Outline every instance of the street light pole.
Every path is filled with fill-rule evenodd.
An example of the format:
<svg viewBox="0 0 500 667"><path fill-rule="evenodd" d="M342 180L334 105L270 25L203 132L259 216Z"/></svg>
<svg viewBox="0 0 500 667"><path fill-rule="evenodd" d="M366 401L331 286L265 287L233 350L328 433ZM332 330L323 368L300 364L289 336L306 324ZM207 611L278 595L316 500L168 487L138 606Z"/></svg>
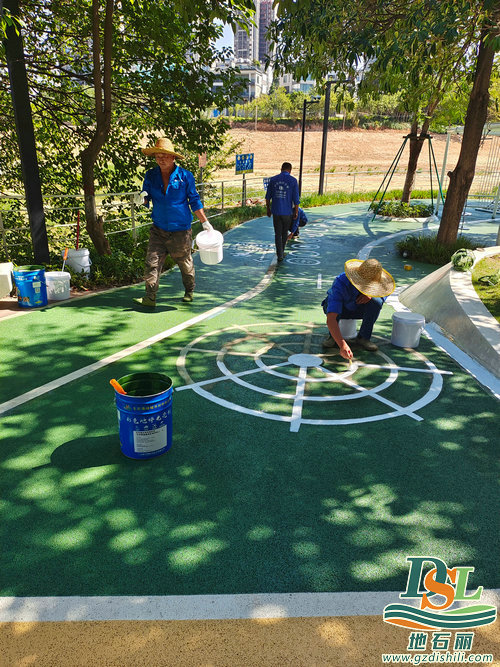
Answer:
<svg viewBox="0 0 500 667"><path fill-rule="evenodd" d="M324 188L324 180L326 156L327 140L329 116L331 84L335 82L330 80L326 82L325 99L323 126L322 147L320 167L319 184L318 194L322 196Z"/></svg>
<svg viewBox="0 0 500 667"><path fill-rule="evenodd" d="M324 184L325 168L326 156L327 140L330 104L330 97L331 85L334 83L350 83L350 80L329 80L326 82L325 97L325 103L323 125L322 147L320 168L319 185L318 194L321 195L324 193Z"/></svg>
<svg viewBox="0 0 500 667"><path fill-rule="evenodd" d="M307 105L317 103L318 101L316 98L311 100L304 100L303 103L302 128L301 133L301 148L300 157L299 178L298 182L299 192L299 197L302 190L302 181L303 161L304 147L305 131L306 113Z"/></svg>

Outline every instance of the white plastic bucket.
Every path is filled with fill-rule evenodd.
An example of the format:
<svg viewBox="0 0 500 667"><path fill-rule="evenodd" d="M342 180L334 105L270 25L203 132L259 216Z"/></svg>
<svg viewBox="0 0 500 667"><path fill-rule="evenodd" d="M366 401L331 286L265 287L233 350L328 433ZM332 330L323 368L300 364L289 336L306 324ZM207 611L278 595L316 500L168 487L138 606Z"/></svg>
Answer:
<svg viewBox="0 0 500 667"><path fill-rule="evenodd" d="M418 348L421 333L425 325L425 317L421 314L409 312L395 312L392 317L393 323L391 341L392 344L398 347Z"/></svg>
<svg viewBox="0 0 500 667"><path fill-rule="evenodd" d="M63 271L52 271L45 273L48 299L54 301L69 299L70 297L70 273Z"/></svg>
<svg viewBox="0 0 500 667"><path fill-rule="evenodd" d="M223 258L223 236L218 230L213 230L209 231L201 231L196 237L196 243L200 252L200 258L203 263L212 265L220 263Z"/></svg>
<svg viewBox="0 0 500 667"><path fill-rule="evenodd" d="M340 331L343 338L347 340L355 338L357 333L357 319L340 319L338 322Z"/></svg>
<svg viewBox="0 0 500 667"><path fill-rule="evenodd" d="M67 265L77 273L89 274L90 270L91 262L89 254L89 250L85 248L82 248L77 250L73 249L69 249L67 259L66 261ZM61 254L64 255L64 250Z"/></svg>
<svg viewBox="0 0 500 667"><path fill-rule="evenodd" d="M0 263L0 298L9 295L12 290L13 285L12 280L13 263L9 262L5 263Z"/></svg>

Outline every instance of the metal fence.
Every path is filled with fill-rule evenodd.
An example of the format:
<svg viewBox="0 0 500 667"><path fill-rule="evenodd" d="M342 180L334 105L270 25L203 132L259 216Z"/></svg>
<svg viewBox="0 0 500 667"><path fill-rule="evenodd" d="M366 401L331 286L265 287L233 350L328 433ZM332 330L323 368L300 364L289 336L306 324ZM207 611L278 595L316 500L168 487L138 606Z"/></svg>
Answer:
<svg viewBox="0 0 500 667"><path fill-rule="evenodd" d="M228 209L246 204L252 205L265 202L265 191L268 178L245 175L241 177L196 184L209 218L213 219ZM150 210L134 202L138 192L96 193L97 213L103 217L105 233L108 237L130 231L136 241L140 228L150 225ZM72 245L80 233L85 233L83 195L49 195L44 198L47 231L50 245ZM0 200L0 252L9 258L10 252L20 246L31 246L30 231L24 197L1 195ZM351 171L332 171L325 174L324 193L337 192L358 193L378 190L385 172L379 170ZM302 174L302 195L318 193L319 172ZM414 189L430 189L429 171L419 170L416 175ZM406 172L402 168L393 175L389 189L402 189ZM434 178L433 183L435 191L437 184Z"/></svg>

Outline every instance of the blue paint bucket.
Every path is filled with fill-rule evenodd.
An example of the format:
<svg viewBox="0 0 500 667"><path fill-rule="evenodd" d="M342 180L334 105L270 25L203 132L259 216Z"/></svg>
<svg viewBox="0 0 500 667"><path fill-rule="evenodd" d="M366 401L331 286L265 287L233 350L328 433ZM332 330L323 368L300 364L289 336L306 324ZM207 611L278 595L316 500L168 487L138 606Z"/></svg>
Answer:
<svg viewBox="0 0 500 667"><path fill-rule="evenodd" d="M13 274L16 286L18 299L18 306L26 308L31 308L45 306L48 304L45 274L45 270L43 266L36 265L20 266L14 270Z"/></svg>
<svg viewBox="0 0 500 667"><path fill-rule="evenodd" d="M115 397L118 414L120 444L122 453L126 456L133 459L147 459L163 454L172 446L172 381L168 376L158 373L135 373L121 377L118 381L127 395L115 391Z"/></svg>

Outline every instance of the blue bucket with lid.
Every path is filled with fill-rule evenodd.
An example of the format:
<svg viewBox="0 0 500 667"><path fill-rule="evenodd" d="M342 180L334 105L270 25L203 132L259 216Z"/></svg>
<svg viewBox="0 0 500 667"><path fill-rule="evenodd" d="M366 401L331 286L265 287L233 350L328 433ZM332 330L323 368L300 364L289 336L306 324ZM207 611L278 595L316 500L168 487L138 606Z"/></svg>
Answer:
<svg viewBox="0 0 500 667"><path fill-rule="evenodd" d="M171 378L163 374L157 373L134 373L121 377L118 382L127 394L121 394L115 390L115 398L118 415L120 444L122 453L126 456L133 459L148 459L165 453L172 446L172 406L173 384Z"/></svg>
<svg viewBox="0 0 500 667"><path fill-rule="evenodd" d="M26 266L16 267L13 272L14 279L16 286L19 307L32 308L46 306L48 302L47 293L45 270L43 266L35 265L28 265Z"/></svg>

